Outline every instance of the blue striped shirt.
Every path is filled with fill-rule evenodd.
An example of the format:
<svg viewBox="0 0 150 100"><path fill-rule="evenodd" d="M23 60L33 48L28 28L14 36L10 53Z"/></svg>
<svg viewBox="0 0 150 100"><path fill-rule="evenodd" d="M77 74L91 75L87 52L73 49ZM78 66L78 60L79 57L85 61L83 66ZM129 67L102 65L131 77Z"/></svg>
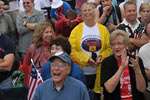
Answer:
<svg viewBox="0 0 150 100"><path fill-rule="evenodd" d="M88 92L84 84L78 80L75 79L69 76L67 76L65 80L64 85L61 87L60 91L58 91L53 83L53 82L52 78L49 79L40 84L37 88L35 93L34 98L33 100L90 100L89 97Z"/></svg>

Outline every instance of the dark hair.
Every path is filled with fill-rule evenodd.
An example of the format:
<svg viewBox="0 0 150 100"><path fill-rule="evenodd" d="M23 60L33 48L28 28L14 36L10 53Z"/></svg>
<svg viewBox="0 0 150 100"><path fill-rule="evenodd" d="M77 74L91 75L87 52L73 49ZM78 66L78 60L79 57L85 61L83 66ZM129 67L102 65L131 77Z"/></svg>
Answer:
<svg viewBox="0 0 150 100"><path fill-rule="evenodd" d="M76 14L75 10L67 10L65 14L65 17L68 19L72 20L77 18L77 14Z"/></svg>
<svg viewBox="0 0 150 100"><path fill-rule="evenodd" d="M31 0L32 3L34 3L34 0Z"/></svg>
<svg viewBox="0 0 150 100"><path fill-rule="evenodd" d="M60 36L52 40L50 44L50 48L53 46L51 45L55 45L54 44L58 46L61 46L64 52L66 52L69 56L71 52L71 46L67 38Z"/></svg>

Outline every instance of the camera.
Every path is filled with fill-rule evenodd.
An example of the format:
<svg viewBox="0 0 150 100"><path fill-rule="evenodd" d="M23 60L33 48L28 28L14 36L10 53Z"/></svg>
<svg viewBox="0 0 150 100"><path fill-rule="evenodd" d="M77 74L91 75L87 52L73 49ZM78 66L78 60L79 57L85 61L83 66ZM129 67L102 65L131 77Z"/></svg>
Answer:
<svg viewBox="0 0 150 100"><path fill-rule="evenodd" d="M92 58L95 62L96 61L97 55L95 52L92 52Z"/></svg>

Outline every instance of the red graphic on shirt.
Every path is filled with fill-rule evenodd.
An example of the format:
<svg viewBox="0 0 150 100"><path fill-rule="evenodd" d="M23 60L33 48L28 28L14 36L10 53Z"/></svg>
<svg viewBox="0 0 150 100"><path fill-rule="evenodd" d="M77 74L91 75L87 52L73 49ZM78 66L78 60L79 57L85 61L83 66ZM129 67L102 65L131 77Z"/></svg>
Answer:
<svg viewBox="0 0 150 100"><path fill-rule="evenodd" d="M120 84L121 96L121 100L132 100L132 92L130 79L130 75L129 71L128 66L126 66L120 78ZM121 61L118 61L118 66L122 65L121 64Z"/></svg>
<svg viewBox="0 0 150 100"><path fill-rule="evenodd" d="M84 40L83 41L81 44L82 48L87 51L92 52L93 52L97 51L101 49L101 40L97 38L88 38Z"/></svg>
<svg viewBox="0 0 150 100"><path fill-rule="evenodd" d="M0 52L1 50L4 54L5 50L2 48L0 48Z"/></svg>

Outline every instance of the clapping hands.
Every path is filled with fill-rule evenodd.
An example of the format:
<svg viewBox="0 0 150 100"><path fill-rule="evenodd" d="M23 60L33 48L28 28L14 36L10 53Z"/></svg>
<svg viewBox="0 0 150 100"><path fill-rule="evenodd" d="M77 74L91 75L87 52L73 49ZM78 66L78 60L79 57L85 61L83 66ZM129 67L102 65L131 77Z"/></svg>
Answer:
<svg viewBox="0 0 150 100"><path fill-rule="evenodd" d="M129 58L129 56L127 56L127 52L126 49L123 49L121 55L121 65L123 69L127 66L128 66Z"/></svg>

